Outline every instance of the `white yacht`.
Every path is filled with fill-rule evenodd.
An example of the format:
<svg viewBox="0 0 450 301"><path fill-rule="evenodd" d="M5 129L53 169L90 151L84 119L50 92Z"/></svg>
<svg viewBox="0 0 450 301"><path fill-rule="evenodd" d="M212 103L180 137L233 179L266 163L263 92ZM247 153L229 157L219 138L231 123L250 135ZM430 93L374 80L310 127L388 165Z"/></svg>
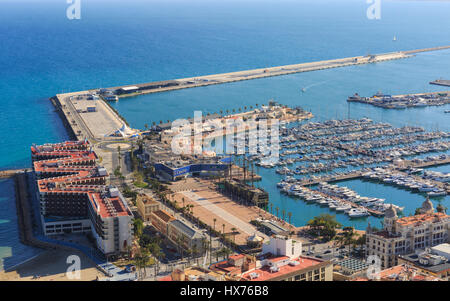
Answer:
<svg viewBox="0 0 450 301"><path fill-rule="evenodd" d="M353 218L368 216L369 214L369 213L366 209L362 208L353 208L348 211L349 218Z"/></svg>
<svg viewBox="0 0 450 301"><path fill-rule="evenodd" d="M339 212L344 212L351 209L353 207L349 204L341 204L340 206L336 207L336 211Z"/></svg>

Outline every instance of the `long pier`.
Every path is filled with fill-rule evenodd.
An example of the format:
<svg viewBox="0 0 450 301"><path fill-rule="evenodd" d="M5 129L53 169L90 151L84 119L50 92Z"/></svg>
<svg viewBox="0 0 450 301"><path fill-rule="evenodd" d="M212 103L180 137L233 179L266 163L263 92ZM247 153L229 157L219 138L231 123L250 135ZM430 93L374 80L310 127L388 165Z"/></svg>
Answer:
<svg viewBox="0 0 450 301"><path fill-rule="evenodd" d="M339 197L333 196L323 192L310 189L309 190L310 192L314 192L314 193L326 198L330 198L337 201L350 205L353 208L357 208L361 209L363 208L367 210L371 215L378 217L380 217L384 215L384 213L380 211L369 208L362 206L350 201Z"/></svg>
<svg viewBox="0 0 450 301"><path fill-rule="evenodd" d="M437 79L439 80L431 81L430 84L435 85L446 86L450 87L450 80L445 80Z"/></svg>
<svg viewBox="0 0 450 301"><path fill-rule="evenodd" d="M0 178L9 178L15 176L17 173L26 171L26 169L15 169L13 170L4 170L0 171Z"/></svg>
<svg viewBox="0 0 450 301"><path fill-rule="evenodd" d="M421 49L369 55L344 58L305 63L263 68L227 73L218 74L195 77L139 84L134 84L123 86L112 87L108 89L116 90L125 88L125 92L118 97L127 97L145 94L169 91L181 89L198 87L247 80L263 78L284 75L305 72L335 68L355 65L359 65L386 61L406 58L410 57L417 53L442 50L450 48L450 46L442 46L438 47ZM126 89L131 87L132 89Z"/></svg>

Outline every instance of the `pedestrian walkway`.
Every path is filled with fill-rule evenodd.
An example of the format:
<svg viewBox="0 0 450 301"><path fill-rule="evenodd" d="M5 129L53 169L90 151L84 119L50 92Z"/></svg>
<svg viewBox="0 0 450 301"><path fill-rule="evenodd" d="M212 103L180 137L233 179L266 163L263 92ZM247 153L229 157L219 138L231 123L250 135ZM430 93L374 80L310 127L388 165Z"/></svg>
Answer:
<svg viewBox="0 0 450 301"><path fill-rule="evenodd" d="M244 232L248 235L252 235L256 233L261 236L268 239L266 235L260 232L254 227L250 223L245 222L229 213L221 208L213 204L206 199L201 197L193 192L183 192L182 194L189 198L200 206L206 209L215 215L235 226L235 227Z"/></svg>

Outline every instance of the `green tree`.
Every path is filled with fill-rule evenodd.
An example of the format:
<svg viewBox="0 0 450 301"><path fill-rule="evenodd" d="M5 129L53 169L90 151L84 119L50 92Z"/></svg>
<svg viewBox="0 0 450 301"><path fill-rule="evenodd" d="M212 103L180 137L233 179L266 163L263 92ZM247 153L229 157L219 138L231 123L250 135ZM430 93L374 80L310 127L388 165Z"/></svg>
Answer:
<svg viewBox="0 0 450 301"><path fill-rule="evenodd" d="M336 221L336 216L324 213L320 215L313 218L312 220L308 221L307 225L310 226L310 232L312 235L321 236L327 241L328 241L335 237L336 233L336 229L341 227L340 223Z"/></svg>
<svg viewBox="0 0 450 301"><path fill-rule="evenodd" d="M134 218L136 219L133 219L134 232L135 236L139 238L143 233L144 225L143 220L139 218Z"/></svg>
<svg viewBox="0 0 450 301"><path fill-rule="evenodd" d="M445 206L440 203L436 208L437 212L444 213L445 215L447 208Z"/></svg>

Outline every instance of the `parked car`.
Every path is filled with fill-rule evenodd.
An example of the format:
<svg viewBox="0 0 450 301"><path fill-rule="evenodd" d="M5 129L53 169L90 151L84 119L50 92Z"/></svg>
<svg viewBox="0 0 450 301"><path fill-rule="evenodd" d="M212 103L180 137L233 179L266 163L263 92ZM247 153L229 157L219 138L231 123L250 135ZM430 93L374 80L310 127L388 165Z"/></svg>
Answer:
<svg viewBox="0 0 450 301"><path fill-rule="evenodd" d="M127 264L129 265L126 265L125 269L127 273L128 272L129 273L137 271L136 270L136 266L131 264Z"/></svg>

